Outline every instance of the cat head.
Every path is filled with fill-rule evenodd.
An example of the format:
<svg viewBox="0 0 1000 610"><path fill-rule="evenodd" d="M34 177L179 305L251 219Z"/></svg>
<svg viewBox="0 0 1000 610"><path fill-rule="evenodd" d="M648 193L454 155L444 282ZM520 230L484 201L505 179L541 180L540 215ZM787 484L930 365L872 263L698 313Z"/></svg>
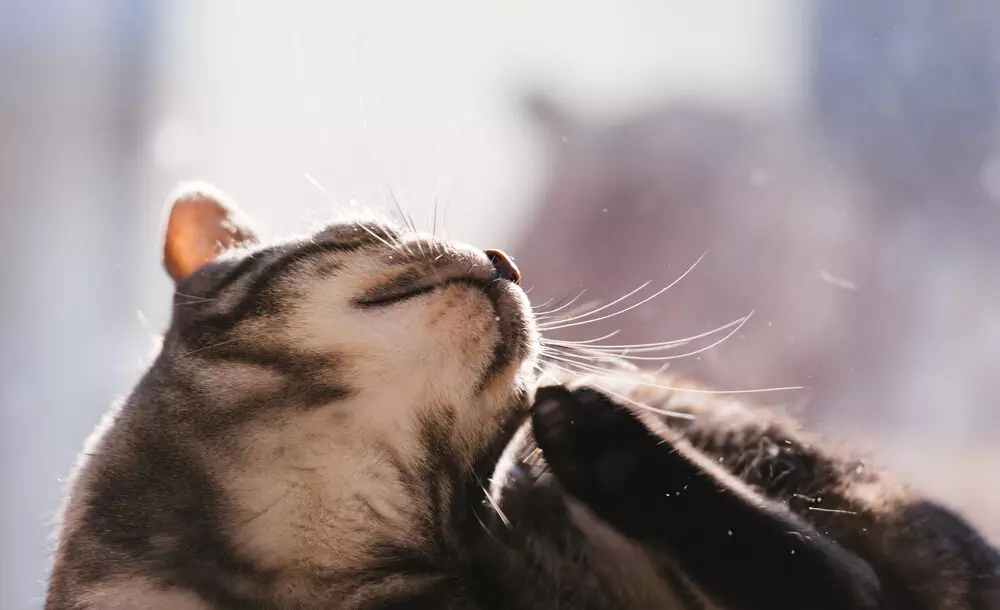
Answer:
<svg viewBox="0 0 1000 610"><path fill-rule="evenodd" d="M499 251L484 251L384 223L339 222L297 239L263 244L248 221L224 195L208 185L181 186L169 200L162 260L175 285L171 321L156 359L127 400L110 412L84 452L63 517L62 540L53 571L52 599L134 599L141 608L159 604L165 584L240 608L249 600L272 599L280 607L316 607L332 600L404 587L396 571L372 582L363 569L403 553L432 546L441 516L436 512L490 455L499 435L524 419L533 391L537 341L533 317L513 263Z"/></svg>
<svg viewBox="0 0 1000 610"><path fill-rule="evenodd" d="M523 400L533 368L536 339L529 303L520 287L517 268L499 251L485 251L387 224L361 221L335 223L302 238L262 246L249 222L225 195L206 184L181 185L172 197L164 245L164 265L175 282L173 317L163 351L174 360L209 361L223 387L242 378L266 384L258 372L292 373L300 386L287 388L282 397L307 409L338 401L347 406L357 403L359 412L344 414L359 426L403 428L414 418L437 418L447 411L451 426L464 423L481 430L484 422L463 421L495 417L495 410Z"/></svg>

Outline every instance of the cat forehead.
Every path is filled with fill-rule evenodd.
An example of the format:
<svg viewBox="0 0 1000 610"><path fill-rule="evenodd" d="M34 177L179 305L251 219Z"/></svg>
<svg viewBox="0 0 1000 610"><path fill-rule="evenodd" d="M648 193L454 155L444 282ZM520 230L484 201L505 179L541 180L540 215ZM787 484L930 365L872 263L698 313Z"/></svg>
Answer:
<svg viewBox="0 0 1000 610"><path fill-rule="evenodd" d="M376 257L387 251L401 249L409 232L389 223L363 220L351 221L339 221L327 224L309 233L276 239L266 242L228 249L177 285L179 293L198 293L219 288L220 284L228 285L254 274L261 269L283 261L322 258L324 254L335 255L342 261L357 260Z"/></svg>

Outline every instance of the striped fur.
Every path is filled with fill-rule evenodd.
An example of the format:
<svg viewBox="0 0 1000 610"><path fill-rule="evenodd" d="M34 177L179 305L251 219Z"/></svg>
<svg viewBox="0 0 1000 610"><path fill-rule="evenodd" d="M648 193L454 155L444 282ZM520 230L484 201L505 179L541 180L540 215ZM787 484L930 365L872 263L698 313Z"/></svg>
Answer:
<svg viewBox="0 0 1000 610"><path fill-rule="evenodd" d="M505 543L495 546L504 533L484 524L485 487L507 440L524 424L534 387L537 344L533 319L524 292L497 274L490 257L480 250L383 224L339 223L302 239L260 246L228 213L215 192L199 192L181 195L168 224L167 266L177 281L173 316L158 356L125 402L111 411L82 454L63 514L46 605L49 610L126 607L217 608L560 607L661 606L669 594L649 569L645 578L621 574L619 564L603 559L601 546L626 544L609 532L594 544L581 534L559 492L541 489ZM216 257L213 243L228 248Z"/></svg>
<svg viewBox="0 0 1000 610"><path fill-rule="evenodd" d="M586 474L574 430L540 414L576 410L576 396L543 391L533 419L537 337L528 301L519 287L501 278L483 251L382 224L340 223L302 239L256 246L244 227L231 224L197 243L229 248L220 254L166 248L177 283L172 320L159 355L127 400L110 412L83 451L63 513L46 610L118 608L209 610L236 608L652 609L917 608L980 610L972 585L961 592L946 578L938 606L924 587L911 605L872 605L886 591L917 589L885 580L960 565L965 576L993 560L984 549L977 564L962 563L977 543L973 532L933 511L888 521L874 544L847 521L837 527L795 507L796 489L812 484L875 501L894 490L877 481L877 490L816 467L814 478L781 485L763 476L764 466L737 472L740 457L773 432L755 420L701 418L706 428L658 429L643 417L610 418L608 439L629 430L642 441L629 445L663 469L646 477L653 487L677 467L711 482L687 504L693 523L663 515L652 503L635 504L622 521ZM740 519L740 534L777 549L792 531L808 542L793 563L778 552L734 554L700 536L665 536L662 529L720 528ZM953 543L954 556L917 562L908 556L924 531ZM837 468L842 461L818 450L791 455ZM680 452L663 450L663 442L682 432L691 446ZM636 399L667 400L637 386L625 391ZM802 582L815 584L824 594L804 600ZM599 399L598 419L615 411L610 401ZM886 510L896 516L915 503L901 502ZM538 444L553 458L551 470L539 456ZM633 496L627 487L615 496L627 504ZM801 576L802 584L782 582L789 574ZM729 471L706 458L718 455Z"/></svg>

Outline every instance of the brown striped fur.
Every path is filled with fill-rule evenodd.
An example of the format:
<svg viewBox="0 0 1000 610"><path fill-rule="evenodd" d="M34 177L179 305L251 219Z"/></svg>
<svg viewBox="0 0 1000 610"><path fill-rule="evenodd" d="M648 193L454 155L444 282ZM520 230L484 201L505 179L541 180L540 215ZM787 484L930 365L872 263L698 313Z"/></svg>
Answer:
<svg viewBox="0 0 1000 610"><path fill-rule="evenodd" d="M46 609L161 608L184 610L319 608L443 608L462 609L641 608L676 610L886 609L982 610L995 600L995 553L958 519L800 436L785 425L720 402L680 403L675 395L640 385L622 389L631 399L697 411L696 422L680 429L661 425L640 412L621 417L613 400L593 396L586 410L569 390L531 411L536 391L551 399L556 389L537 390L538 338L525 294L484 251L382 223L339 222L303 238L262 245L225 197L207 186L189 187L174 197L164 260L177 283L172 320L159 355L127 400L111 410L82 453L63 512ZM605 452L608 440L636 436L631 448L663 468L645 475L650 490L677 471L709 482L674 517L648 502L634 504L625 522L607 510L604 478L587 479L594 470L630 475L628 451ZM794 562L782 553L729 553L727 538L688 536L692 527L717 532L734 522L762 548L782 548L791 532L805 542ZM579 431L538 414L579 413L609 422L605 435L589 438L596 451L579 454ZM819 494L825 507L846 507L862 516L838 519L795 502ZM627 507L635 490L625 486L618 496ZM550 470L537 445L553 460Z"/></svg>

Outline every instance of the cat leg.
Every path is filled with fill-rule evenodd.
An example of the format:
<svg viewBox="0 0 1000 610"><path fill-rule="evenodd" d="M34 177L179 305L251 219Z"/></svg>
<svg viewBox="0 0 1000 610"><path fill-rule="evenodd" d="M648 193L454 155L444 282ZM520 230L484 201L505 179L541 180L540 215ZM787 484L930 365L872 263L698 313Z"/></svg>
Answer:
<svg viewBox="0 0 1000 610"><path fill-rule="evenodd" d="M664 559L664 570L678 568L710 597L730 607L751 610L841 610L877 608L880 586L874 573L864 561L847 551L782 506L751 491L749 487L693 449L683 439L664 428L658 430L657 422L624 408L596 390L585 388L573 390L555 386L538 389L532 420L535 437L553 474L563 487L609 525L642 544Z"/></svg>
<svg viewBox="0 0 1000 610"><path fill-rule="evenodd" d="M954 512L911 491L887 473L850 455L846 450L798 430L793 421L762 408L744 407L737 411L714 412L710 405L693 403L687 408L694 420L670 420L668 424L714 462L720 464L762 494L784 504L823 533L866 560L877 571L883 588L883 603L890 608L925 609L1000 609L1000 555L968 522Z"/></svg>

